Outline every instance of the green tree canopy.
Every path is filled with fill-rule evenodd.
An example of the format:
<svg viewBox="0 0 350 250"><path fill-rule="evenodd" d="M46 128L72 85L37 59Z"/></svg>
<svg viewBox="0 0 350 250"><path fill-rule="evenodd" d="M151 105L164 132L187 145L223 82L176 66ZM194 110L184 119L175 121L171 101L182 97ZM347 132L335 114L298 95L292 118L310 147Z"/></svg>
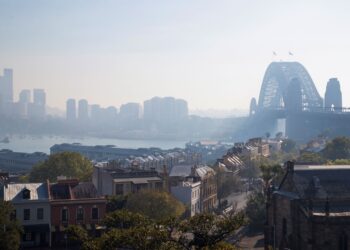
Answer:
<svg viewBox="0 0 350 250"><path fill-rule="evenodd" d="M8 250L19 249L20 245L20 239L22 231L22 229L20 225L17 220L16 221L13 217L14 208L10 202L4 201L0 201L0 224L1 228L0 233L0 243L1 249Z"/></svg>
<svg viewBox="0 0 350 250"><path fill-rule="evenodd" d="M283 171L282 167L278 164L273 164L275 165L261 165L260 167L261 173L261 177L264 181L265 188L265 192L268 188L270 183L274 180L278 181L282 176L283 175Z"/></svg>
<svg viewBox="0 0 350 250"><path fill-rule="evenodd" d="M158 220L164 220L170 217L178 217L182 215L185 211L185 206L168 193L159 191L141 191L141 192L133 194L128 197L126 205L126 209L133 212L143 214L151 219Z"/></svg>
<svg viewBox="0 0 350 250"><path fill-rule="evenodd" d="M296 142L290 139L284 139L282 142L281 147L282 151L287 152L285 153L289 153L295 150L296 146Z"/></svg>
<svg viewBox="0 0 350 250"><path fill-rule="evenodd" d="M33 182L42 182L46 180L55 181L57 180L57 176L64 176L74 178L78 178L79 180L86 181L90 180L93 170L92 164L89 160L78 153L72 152L63 152L61 153L53 154L45 161L33 167L29 175L29 180Z"/></svg>
<svg viewBox="0 0 350 250"><path fill-rule="evenodd" d="M299 156L298 161L301 162L310 163L323 164L325 160L324 159L320 154L311 152L304 152Z"/></svg>
<svg viewBox="0 0 350 250"><path fill-rule="evenodd" d="M336 137L331 141L327 143L325 148L322 152L322 155L327 159L333 160L340 159L346 159L350 158L350 139L346 137Z"/></svg>
<svg viewBox="0 0 350 250"><path fill-rule="evenodd" d="M138 227L138 226L150 223L150 220L138 213L134 213L124 209L120 210L117 210L111 213L107 214L104 220L104 225L108 228L126 229L134 227Z"/></svg>
<svg viewBox="0 0 350 250"><path fill-rule="evenodd" d="M244 213L234 213L224 216L220 216L213 214L205 213L197 214L189 219L182 222L178 229L181 234L178 240L179 243L184 246L188 249L214 249L228 236L243 225L244 225L245 221ZM189 237L190 234L193 237Z"/></svg>
<svg viewBox="0 0 350 250"><path fill-rule="evenodd" d="M246 211L246 215L249 220L249 224L253 227L263 227L264 223L265 223L266 213L266 201L264 193L260 192L255 192L251 194L250 193L247 203L245 213Z"/></svg>

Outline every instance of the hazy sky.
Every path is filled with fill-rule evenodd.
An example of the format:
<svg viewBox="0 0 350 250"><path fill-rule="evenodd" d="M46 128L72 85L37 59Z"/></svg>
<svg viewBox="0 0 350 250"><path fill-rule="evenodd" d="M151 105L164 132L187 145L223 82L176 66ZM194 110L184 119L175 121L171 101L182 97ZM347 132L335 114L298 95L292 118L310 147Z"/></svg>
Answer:
<svg viewBox="0 0 350 250"><path fill-rule="evenodd" d="M329 77L338 77L342 87L344 105L350 106L350 1L294 0L203 0L149 1L113 0L108 1L94 0L30 0L0 0L0 69L7 67L14 68L15 99L21 88L45 88L49 106L64 108L66 98L87 98L90 103L97 103L103 106L118 105L131 101L140 102L153 96L173 96L186 99L191 109L248 109L250 98L258 95L265 69L272 60L298 60L308 69L322 97ZM278 57L272 57L272 51L277 51ZM288 57L288 51L293 51L294 57Z"/></svg>

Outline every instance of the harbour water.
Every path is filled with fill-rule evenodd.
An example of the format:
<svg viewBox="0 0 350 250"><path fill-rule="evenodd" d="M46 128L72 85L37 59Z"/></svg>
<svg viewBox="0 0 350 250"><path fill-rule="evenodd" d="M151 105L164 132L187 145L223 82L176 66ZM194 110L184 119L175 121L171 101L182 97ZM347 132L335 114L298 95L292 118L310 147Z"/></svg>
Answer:
<svg viewBox="0 0 350 250"><path fill-rule="evenodd" d="M9 143L0 143L0 149L9 149L13 151L20 152L24 152L28 153L39 152L50 153L50 147L55 144L68 143L80 143L84 145L114 145L118 147L127 148L140 148L157 147L163 149L169 149L177 147L181 148L185 148L186 141L168 140L136 140L116 139L104 138L84 137L78 138L55 136L18 136L17 135L9 137Z"/></svg>

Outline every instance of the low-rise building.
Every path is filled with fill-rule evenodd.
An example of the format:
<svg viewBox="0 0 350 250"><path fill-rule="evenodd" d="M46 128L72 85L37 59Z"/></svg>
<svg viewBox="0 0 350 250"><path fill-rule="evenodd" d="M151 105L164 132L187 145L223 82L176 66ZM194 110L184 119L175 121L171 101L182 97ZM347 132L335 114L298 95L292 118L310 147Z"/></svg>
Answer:
<svg viewBox="0 0 350 250"><path fill-rule="evenodd" d="M199 165L195 166L187 165L177 165L172 168L169 175L169 182L171 187L176 186L183 181L185 181L189 178L192 178L194 182L201 182L200 189L200 212L209 212L217 207L217 183L216 172L211 168L205 165Z"/></svg>
<svg viewBox="0 0 350 250"><path fill-rule="evenodd" d="M3 200L11 202L15 208L14 215L19 221L23 227L24 233L21 240L21 247L44 247L51 246L50 228L51 224L51 212L49 202L48 187L48 183L28 183L14 184L10 183L2 186L1 195Z"/></svg>
<svg viewBox="0 0 350 250"><path fill-rule="evenodd" d="M69 225L79 225L85 228L90 234L99 235L101 227L101 222L105 215L106 211L106 198L97 194L97 191L93 184L88 182L79 183L79 181L75 179L62 179L55 183L49 184L49 195L51 210L51 222L52 242L56 245L61 245L65 243L65 228Z"/></svg>
<svg viewBox="0 0 350 250"><path fill-rule="evenodd" d="M264 140L260 137L256 137L258 138L253 138L249 139L246 145L256 147L258 148L258 152L260 156L262 156L266 157L270 156L270 147L268 142Z"/></svg>
<svg viewBox="0 0 350 250"><path fill-rule="evenodd" d="M48 157L48 155L44 153L38 152L32 153L28 153L14 152L10 150L0 150L0 169L7 171L13 172L26 170L30 169L35 165L46 160Z"/></svg>
<svg viewBox="0 0 350 250"><path fill-rule="evenodd" d="M190 211L190 216L194 216L195 214L200 213L200 196L201 182L199 181L195 182L192 178L190 178L186 181L180 182L175 186L171 186L171 194L177 199L186 205Z"/></svg>
<svg viewBox="0 0 350 250"><path fill-rule="evenodd" d="M213 210L217 207L217 182L216 175L215 171L211 168L207 166L205 166L195 167L194 176L201 180L201 211L204 212L209 212Z"/></svg>
<svg viewBox="0 0 350 250"><path fill-rule="evenodd" d="M320 250L327 249L347 249L350 242L350 165L339 166L321 165L295 165L291 162L287 162L287 171L281 183L277 188L271 187L268 197L267 204L267 224L265 230L265 238L266 250L269 246L275 249L316 249Z"/></svg>
<svg viewBox="0 0 350 250"><path fill-rule="evenodd" d="M94 165L93 178L93 183L97 190L100 195L125 195L129 193L135 193L144 190L165 190L166 188L165 178L158 173L158 172L154 170L145 170L129 168L124 168L112 167L106 163L102 163Z"/></svg>

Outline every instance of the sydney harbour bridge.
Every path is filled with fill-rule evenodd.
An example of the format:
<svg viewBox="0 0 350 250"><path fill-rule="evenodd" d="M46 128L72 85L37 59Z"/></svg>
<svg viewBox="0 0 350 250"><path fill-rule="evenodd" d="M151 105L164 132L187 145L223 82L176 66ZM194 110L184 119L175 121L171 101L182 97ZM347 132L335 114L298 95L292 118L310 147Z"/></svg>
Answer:
<svg viewBox="0 0 350 250"><path fill-rule="evenodd" d="M268 67L265 73L261 87L258 102L253 97L250 104L250 114L246 128L247 132L252 136L263 136L266 132L273 133L278 131L277 125L281 120L285 122L285 134L290 138L301 141L305 141L316 136L323 134L330 136L337 136L339 135L350 136L350 110L342 106L342 95L339 82L336 78L332 78L328 81L326 92L324 98L319 94L311 77L304 66L297 62L272 62Z"/></svg>

